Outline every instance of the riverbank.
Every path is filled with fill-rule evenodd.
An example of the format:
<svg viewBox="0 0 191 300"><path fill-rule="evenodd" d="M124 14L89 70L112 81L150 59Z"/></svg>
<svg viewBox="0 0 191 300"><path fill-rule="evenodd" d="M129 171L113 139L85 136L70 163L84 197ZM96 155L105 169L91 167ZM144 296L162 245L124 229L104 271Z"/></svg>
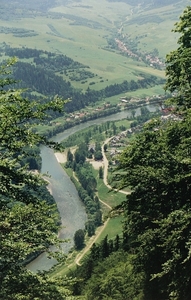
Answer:
<svg viewBox="0 0 191 300"><path fill-rule="evenodd" d="M80 228L84 228L87 218L83 204L80 200L75 187L66 173L61 166L54 154L53 150L43 146L41 149L42 165L41 174L47 174L51 177L48 178L51 183L52 189L52 194L55 199L60 214L62 226L60 237L63 241L69 239L68 243L63 242L62 247L63 252L67 254L73 246L73 237L75 232ZM74 127L67 129L60 133L55 135L52 140L59 143L74 133L91 126L92 125L99 125L108 121L113 121L125 119L131 117L131 111L123 111L94 120L89 121L85 123L81 123ZM30 263L29 269L35 272L38 270L49 270L56 264L55 260L47 259L46 254L42 253L37 259ZM100 180L99 185L101 185L103 196L103 201L105 198L108 205L115 203L114 201L116 194L112 192L108 193L109 189ZM156 110L155 106L149 106L149 111L154 111ZM59 156L58 159L65 161L65 156ZM140 114L140 109L136 109L136 115Z"/></svg>
<svg viewBox="0 0 191 300"><path fill-rule="evenodd" d="M106 232L108 230L106 229L110 219L110 217L106 217L108 218L104 220L103 225L97 227L94 235L86 240L86 246L74 257L73 262L68 265L61 267L58 268L58 273L56 273L56 276L60 275L61 273L66 271L66 269L70 269L76 265L81 265L81 263L80 263L83 258L88 252L92 246L98 239L105 229ZM102 161L96 161L92 159L87 159L88 162L92 165L95 170L98 170L101 166L103 169L103 182L108 189L112 191L112 187L108 184L107 175L108 177L108 169L109 163L104 150L104 145L108 144L108 142L114 137L109 137L111 138L107 138L102 144L102 148L101 146L102 151L103 159ZM66 149L65 153L61 153L55 152L55 157L57 158L58 162L63 163L67 162L66 152L67 150ZM109 216L109 211L111 211L113 207L99 198L100 204L108 209L109 209L108 214ZM126 194L126 195L130 193L125 191L115 189L115 192ZM72 176L76 176L75 174Z"/></svg>
<svg viewBox="0 0 191 300"><path fill-rule="evenodd" d="M88 123L92 121L96 121L96 120L104 118L106 119L111 116L115 114L122 113L124 112L130 116L132 116L130 111L138 111L141 107L146 106L150 107L155 106L155 110L157 105L160 108L159 104L167 97L152 98L151 100L146 99L135 99L128 101L124 103L119 103L115 105L103 106L102 108L98 108L93 112L81 113L80 111L66 117L60 117L50 122L49 125L38 126L37 129L39 133L49 138L55 139L53 137L65 131L76 126L81 126L81 124Z"/></svg>
<svg viewBox="0 0 191 300"><path fill-rule="evenodd" d="M67 161L67 156L65 152L60 153L62 152L55 152L54 154L59 164L60 163L66 163Z"/></svg>

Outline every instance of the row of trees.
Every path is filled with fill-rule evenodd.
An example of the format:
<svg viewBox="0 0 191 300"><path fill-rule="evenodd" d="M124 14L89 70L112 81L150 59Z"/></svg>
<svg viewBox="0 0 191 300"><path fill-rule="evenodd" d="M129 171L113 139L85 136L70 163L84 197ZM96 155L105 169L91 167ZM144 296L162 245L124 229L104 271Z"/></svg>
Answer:
<svg viewBox="0 0 191 300"><path fill-rule="evenodd" d="M66 167L72 168L76 175L80 184L76 183L74 179L73 180L75 184L80 198L84 204L86 209L88 220L86 223L85 229L86 229L88 236L92 236L95 232L95 228L102 224L102 213L100 209L99 199L96 195L97 185L97 181L92 172L92 167L90 163L86 162L87 157L92 154L88 149L88 144L84 143L80 143L77 150L76 150L74 156L71 152L70 149L68 150Z"/></svg>

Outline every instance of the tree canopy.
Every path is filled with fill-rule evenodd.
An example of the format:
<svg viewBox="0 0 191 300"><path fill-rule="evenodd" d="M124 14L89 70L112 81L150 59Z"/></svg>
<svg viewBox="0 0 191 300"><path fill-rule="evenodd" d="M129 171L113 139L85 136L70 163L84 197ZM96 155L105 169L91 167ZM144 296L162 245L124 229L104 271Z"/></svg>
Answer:
<svg viewBox="0 0 191 300"><path fill-rule="evenodd" d="M68 293L62 282L62 288L60 280L52 280L45 275L41 274L33 274L24 267L24 262L33 253L39 253L43 251L48 251L48 247L53 244L59 246L59 241L57 237L58 225L59 218L56 207L47 203L43 193L38 189L45 184L45 181L39 176L29 171L27 165L23 165L23 159L26 159L28 155L26 149L42 143L56 148L56 144L50 143L43 137L35 132L35 125L45 119L49 109L62 110L65 101L56 97L48 103L42 105L35 101L30 101L22 96L22 90L15 90L13 87L14 81L11 76L11 69L16 59L11 59L0 66L0 114L1 118L0 133L0 229L0 299L7 299L65 299L65 295Z"/></svg>
<svg viewBox="0 0 191 300"><path fill-rule="evenodd" d="M180 17L180 21L175 24L175 28L173 31L181 35L178 40L178 48L167 55L166 60L166 72L167 78L165 88L167 90L174 93L174 97L171 99L171 103L178 105L178 109L186 109L191 107L191 98L190 94L191 88L191 44L190 40L191 32L191 8L189 5L184 11L184 13Z"/></svg>

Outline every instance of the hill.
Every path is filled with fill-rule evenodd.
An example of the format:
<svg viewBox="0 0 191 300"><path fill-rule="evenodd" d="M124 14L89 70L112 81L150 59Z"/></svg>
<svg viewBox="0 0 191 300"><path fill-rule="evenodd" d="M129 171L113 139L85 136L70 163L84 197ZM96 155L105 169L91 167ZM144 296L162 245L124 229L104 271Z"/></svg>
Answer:
<svg viewBox="0 0 191 300"><path fill-rule="evenodd" d="M58 1L53 1L47 0L27 2L22 0L17 1L11 0L9 2L2 0L0 10L0 37L2 42L12 47L24 47L33 48L66 55L78 62L89 67L89 71L98 78L77 81L70 78L70 74L63 74L63 80L69 80L74 87L85 91L89 86L95 90L99 90L105 88L109 84L121 83L125 80L136 79L142 71L143 72L158 76L164 76L164 72L160 72L157 70L164 62L165 56L170 50L175 48L176 40L170 33L174 23L184 8L190 2L186 0L178 1L143 1L142 5L140 1L117 1L117 2L85 0L75 2L62 0ZM157 65L153 67L153 62L157 60L150 60L149 55L160 58Z"/></svg>
<svg viewBox="0 0 191 300"><path fill-rule="evenodd" d="M181 1L177 0L152 0L154 1L148 0L140 2L139 0L109 0L107 1L112 2L124 2L130 5L135 6L149 7L154 8L152 7L157 7L166 6L171 4L175 4Z"/></svg>

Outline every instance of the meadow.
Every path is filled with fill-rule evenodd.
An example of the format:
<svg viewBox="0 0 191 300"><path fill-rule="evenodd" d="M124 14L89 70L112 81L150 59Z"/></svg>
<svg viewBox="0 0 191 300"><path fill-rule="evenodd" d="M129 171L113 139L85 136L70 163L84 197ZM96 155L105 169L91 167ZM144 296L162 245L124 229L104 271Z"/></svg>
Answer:
<svg viewBox="0 0 191 300"><path fill-rule="evenodd" d="M24 47L40 49L60 54L64 54L81 63L87 66L89 71L94 74L94 78L89 78L83 83L73 80L71 82L74 87L85 91L89 85L93 82L92 88L96 90L103 89L109 84L120 83L125 80L138 79L141 73L145 73L150 74L164 78L164 70L158 70L141 61L132 58L123 53L114 45L116 37L120 39L125 38L130 44L133 42L138 50L149 53L156 49L163 60L168 52L176 47L176 35L171 34L171 30L187 1L183 1L175 6L166 6L159 9L144 11L142 7L132 7L122 2L116 2L85 0L79 2L73 1L64 6L60 0L60 6L51 8L46 14L41 14L34 12L32 17L25 12L22 17L15 12L15 18L0 19L0 27L11 28L22 28L26 31L33 30L36 35L31 37L29 36L15 36L14 33L6 33L0 32L1 41L12 47ZM69 80L69 77L63 74L63 78ZM145 95L149 92L145 90Z"/></svg>

